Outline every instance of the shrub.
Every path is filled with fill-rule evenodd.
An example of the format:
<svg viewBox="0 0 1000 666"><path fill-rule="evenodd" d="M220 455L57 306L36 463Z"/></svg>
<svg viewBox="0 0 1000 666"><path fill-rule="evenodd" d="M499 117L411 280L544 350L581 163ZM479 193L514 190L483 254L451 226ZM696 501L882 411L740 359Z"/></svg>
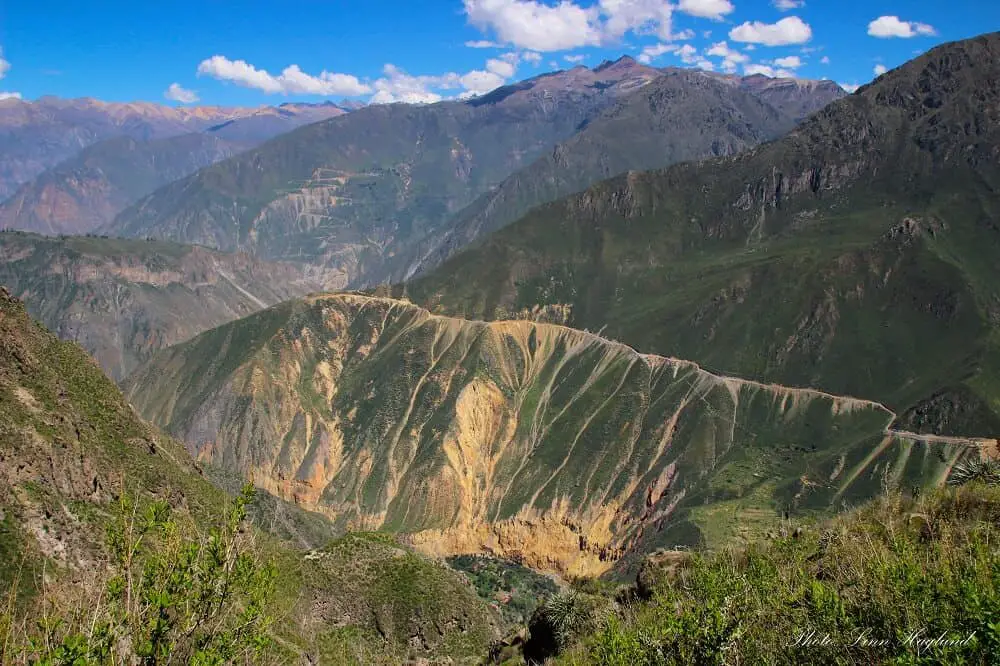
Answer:
<svg viewBox="0 0 1000 666"><path fill-rule="evenodd" d="M274 590L275 568L259 559L252 532L246 525L246 506L253 498L253 488L247 485L221 521L221 525L204 536L184 529L165 502L153 501L140 508L137 502L123 499L107 530L108 574L95 586L88 605L69 612L59 605L65 600L50 596L41 600L41 617L32 624L24 621L19 629L10 624L0 657L2 663L39 664L44 666L135 663L149 665L172 663L203 666L257 661L269 646L267 603Z"/></svg>

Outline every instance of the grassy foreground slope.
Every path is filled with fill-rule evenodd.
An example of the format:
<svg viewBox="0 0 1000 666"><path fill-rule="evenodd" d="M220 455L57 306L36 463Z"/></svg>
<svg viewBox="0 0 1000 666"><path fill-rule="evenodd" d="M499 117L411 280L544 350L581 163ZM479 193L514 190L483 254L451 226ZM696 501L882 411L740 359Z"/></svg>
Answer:
<svg viewBox="0 0 1000 666"><path fill-rule="evenodd" d="M546 599L529 621L527 630L496 645L489 663L511 666L542 663L581 666L659 666L697 664L824 664L994 664L1000 651L1000 555L995 545L1000 529L1000 466L993 462L992 487L980 481L921 494L891 493L857 510L822 523L795 526L794 521L782 536L708 554L683 551L657 552L645 562L634 585L613 587L584 584Z"/></svg>
<svg viewBox="0 0 1000 666"><path fill-rule="evenodd" d="M29 629L46 608L62 610L76 602L93 609L105 578L111 574L105 531L114 521L121 497L135 498L141 506L160 499L172 508L184 533L203 534L218 524L228 496L210 483L182 446L139 418L118 390L78 345L61 341L28 317L22 304L0 288L0 546L1 634L13 609L15 628L26 617ZM275 643L267 661L292 662L310 659L328 663L399 663L409 657L481 654L490 640L497 620L459 575L380 536L349 535L320 548L301 551L258 532L260 556L273 562L279 570L276 591L268 603ZM10 648L6 634L0 642Z"/></svg>
<svg viewBox="0 0 1000 666"><path fill-rule="evenodd" d="M435 311L490 320L531 315L533 309L561 313L561 323L597 331L645 351L689 359L716 371L879 400L899 413L901 424L909 429L993 436L1000 430L1000 349L995 328L1000 321L1000 158L1000 34L994 33L936 48L812 116L787 137L736 156L645 173L630 173L596 185L579 194L539 208L406 287L407 296Z"/></svg>
<svg viewBox="0 0 1000 666"><path fill-rule="evenodd" d="M714 546L767 531L783 512L821 513L871 498L886 485L907 487L941 484L957 460L978 451L974 442L919 440L886 430L895 415L878 403L714 375L689 362L638 353L629 347L565 327L523 321L488 323L440 317L402 301L341 293L287 302L165 350L125 381L126 393L142 414L182 439L196 457L238 472L278 496L326 513L346 526L410 533L413 544L435 554L490 552L519 559L534 567L575 575L603 573L637 553L677 544Z"/></svg>

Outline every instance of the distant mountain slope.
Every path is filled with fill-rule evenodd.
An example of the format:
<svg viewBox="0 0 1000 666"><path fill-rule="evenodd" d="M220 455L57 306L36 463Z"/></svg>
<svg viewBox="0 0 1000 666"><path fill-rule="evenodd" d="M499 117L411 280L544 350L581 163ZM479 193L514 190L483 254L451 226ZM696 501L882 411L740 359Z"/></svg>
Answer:
<svg viewBox="0 0 1000 666"><path fill-rule="evenodd" d="M17 629L25 619L30 629L44 618L69 617L80 601L96 603L98 586L110 577L105 533L124 495L140 504L156 498L170 503L182 527L192 521L206 535L225 510L227 496L208 482L200 466L192 461L182 446L139 418L116 387L75 343L60 341L27 316L22 304L0 287L0 543L3 613L14 632L4 632L3 654L16 658ZM423 559L384 535L348 535L314 550L301 551L257 533L257 546L279 569L279 584L266 610L277 620L269 630L277 639L264 656L264 663L374 663L401 663L431 656L459 661L483 654L494 636L497 618L462 577L439 563ZM147 537L143 551L160 545Z"/></svg>
<svg viewBox="0 0 1000 666"><path fill-rule="evenodd" d="M523 216L531 208L583 189L590 184L630 170L645 170L712 156L731 155L782 135L794 128L794 120L733 82L691 70L673 70L620 100L570 138L514 174L454 216L442 229L425 243L409 251L413 262L394 277L398 280L429 269L477 239ZM609 66L622 66L622 60Z"/></svg>
<svg viewBox="0 0 1000 666"><path fill-rule="evenodd" d="M399 104L366 107L337 118L308 126L158 190L122 213L106 231L112 235L165 238L180 242L193 242L226 250L243 249L269 259L306 260L342 268L354 282L383 275L394 254L435 230L439 224L473 198L578 129L620 95L660 75L654 68L640 66L600 74L582 67L546 75L501 88L479 98L421 106Z"/></svg>
<svg viewBox="0 0 1000 666"><path fill-rule="evenodd" d="M833 102L846 96L847 92L833 81L827 80L812 80L781 78L771 78L758 74L745 77L736 77L736 81L741 89L754 95L797 121L801 121L824 108Z"/></svg>
<svg viewBox="0 0 1000 666"><path fill-rule="evenodd" d="M899 412L908 428L987 435L1000 433L1000 349L996 330L1000 316L1000 33L940 46L816 114L783 139L733 157L680 165L663 171L624 175L532 212L406 288L410 297L447 313L501 319L540 306L557 306L571 325L598 330L644 350L688 358L717 370L880 400Z"/></svg>
<svg viewBox="0 0 1000 666"><path fill-rule="evenodd" d="M0 205L0 228L17 229L49 234L85 234L108 222L127 205L161 186L239 152L240 147L208 134L188 134L145 143L128 137L118 137L101 141L84 149L77 155L45 172L22 186L8 199Z"/></svg>
<svg viewBox="0 0 1000 666"><path fill-rule="evenodd" d="M142 237L147 235L226 249L241 248L266 258L310 261L342 268L355 286L373 285L407 273L431 249L440 244L450 219L469 203L585 128L625 95L636 94L664 73L626 58L591 70L584 67L537 76L467 101L450 101L427 106L373 106L293 133L157 191L126 210L104 230L111 235ZM676 158L711 155L711 144L698 139L697 148ZM749 138L730 139L727 127L719 148L757 142ZM623 131L648 131L645 121L637 120ZM769 137L779 123L773 123L758 133ZM652 158L648 149L637 159ZM589 156L588 161L599 164L599 156ZM574 183L589 174L574 174ZM743 97L737 88L730 94ZM637 136L629 145L641 143Z"/></svg>
<svg viewBox="0 0 1000 666"><path fill-rule="evenodd" d="M142 142L200 131L233 121L233 125L218 134L221 139L253 144L299 125L343 113L341 109L327 105L286 105L253 109L198 106L176 107L142 102L132 103L109 103L89 98L66 99L47 96L34 101L12 99L0 100L0 202L10 196L20 185L29 181L48 169L72 157L84 148L99 141L116 137L128 137Z"/></svg>
<svg viewBox="0 0 1000 666"><path fill-rule="evenodd" d="M283 103L274 107L264 107L254 110L250 110L236 117L205 129L205 132L223 140L245 146L253 146L302 126L346 114L346 108L329 102L315 104L301 103Z"/></svg>
<svg viewBox="0 0 1000 666"><path fill-rule="evenodd" d="M876 495L884 482L907 487L943 482L956 460L979 449L970 441L922 441L885 430L894 415L877 403L713 375L686 361L647 355L581 331L533 322L473 322L436 316L405 302L341 293L288 302L213 330L158 354L125 382L127 396L140 412L184 440L195 457L241 473L271 492L351 526L410 533L412 543L432 554L487 552L520 559L534 567L578 575L603 574L625 554L675 544L718 546L774 523L781 512L823 512Z"/></svg>
<svg viewBox="0 0 1000 666"><path fill-rule="evenodd" d="M52 238L14 232L0 233L0 282L25 301L30 312L63 338L79 342L113 378L120 379L160 348L188 339L198 333L286 299L343 285L342 276L315 268L263 262L241 255L229 255L200 248L160 242L76 237Z"/></svg>

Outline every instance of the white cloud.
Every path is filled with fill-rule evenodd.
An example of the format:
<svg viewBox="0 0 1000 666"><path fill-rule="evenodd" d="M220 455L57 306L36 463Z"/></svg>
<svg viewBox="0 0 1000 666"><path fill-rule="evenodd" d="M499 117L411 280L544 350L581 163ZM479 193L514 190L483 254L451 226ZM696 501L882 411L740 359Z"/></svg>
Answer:
<svg viewBox="0 0 1000 666"><path fill-rule="evenodd" d="M868 35L880 38L910 38L918 36L931 36L936 35L936 30L931 26L925 23L902 21L896 16L882 16L870 22L868 28Z"/></svg>
<svg viewBox="0 0 1000 666"><path fill-rule="evenodd" d="M245 87L257 89L269 94L285 94L339 95L352 96L372 92L371 86L361 82L356 76L323 71L317 77L307 74L294 64L286 67L277 78L264 70L259 70L243 60L232 61L222 55L216 55L199 63L197 72L198 76L207 75L220 80L229 81Z"/></svg>
<svg viewBox="0 0 1000 666"><path fill-rule="evenodd" d="M823 56L820 61L822 65L827 65L831 62L829 57L827 56Z"/></svg>
<svg viewBox="0 0 1000 666"><path fill-rule="evenodd" d="M758 74L772 78L795 78L795 73L785 69L775 69L767 65L759 64L749 64L744 67L744 72L747 76Z"/></svg>
<svg viewBox="0 0 1000 666"><path fill-rule="evenodd" d="M693 16L718 20L722 20L724 16L733 12L736 9L730 0L680 0L677 9L682 12Z"/></svg>
<svg viewBox="0 0 1000 666"><path fill-rule="evenodd" d="M675 6L667 0L599 0L585 7L574 0L560 0L555 4L542 0L463 0L466 15L470 24L495 36L497 42L539 52L548 52L619 43L626 34L655 35L662 41L690 39L695 35L690 29L676 34L672 33L672 17ZM717 18L733 10L731 0L680 0L679 11Z"/></svg>
<svg viewBox="0 0 1000 666"><path fill-rule="evenodd" d="M644 47L637 59L640 63L648 64L665 53L676 51L679 47L677 45L671 44L658 43L656 44Z"/></svg>
<svg viewBox="0 0 1000 666"><path fill-rule="evenodd" d="M521 57L524 61L529 62L536 66L540 63L543 57L540 53L535 52L531 51L526 51L521 53Z"/></svg>
<svg viewBox="0 0 1000 666"><path fill-rule="evenodd" d="M780 11L790 11L804 6L805 4L804 0L772 0L772 5Z"/></svg>
<svg viewBox="0 0 1000 666"><path fill-rule="evenodd" d="M466 47L479 49L490 48L501 48L501 45L489 40L474 40L472 41L466 41L465 44Z"/></svg>
<svg viewBox="0 0 1000 666"><path fill-rule="evenodd" d="M412 75L392 64L386 64L383 68L383 75L372 84L375 92L370 101L373 105L400 102L414 104L434 103L446 98L440 91L462 90L456 97L462 99L489 92L505 84L507 79L515 75L517 62L525 56L514 53L507 53L496 59L488 59L484 70L472 70L463 74L452 72L439 75Z"/></svg>
<svg viewBox="0 0 1000 666"><path fill-rule="evenodd" d="M505 84L505 78L491 71L473 70L459 77L459 81L465 92L460 96L480 95L491 91Z"/></svg>
<svg viewBox="0 0 1000 666"><path fill-rule="evenodd" d="M774 24L768 24L758 21L746 22L730 31L729 36L733 41L771 46L776 46L807 43L812 37L811 27L801 19L793 16L782 19Z"/></svg>
<svg viewBox="0 0 1000 666"><path fill-rule="evenodd" d="M562 57L567 62L575 64L582 62L586 56L577 54L570 54Z"/></svg>
<svg viewBox="0 0 1000 666"><path fill-rule="evenodd" d="M736 71L739 65L750 62L750 57L739 51L729 48L727 42L723 41L714 44L706 53L707 56L724 58L720 66L723 71L731 73Z"/></svg>
<svg viewBox="0 0 1000 666"><path fill-rule="evenodd" d="M11 66L9 62L2 57L2 48L0 48L0 79L2 79L9 70Z"/></svg>
<svg viewBox="0 0 1000 666"><path fill-rule="evenodd" d="M707 59L701 58L695 63L696 67L703 70L714 71L715 67L713 63Z"/></svg>
<svg viewBox="0 0 1000 666"><path fill-rule="evenodd" d="M4 92L0 91L0 101L11 99L18 99L18 100L22 99L21 93L17 92Z"/></svg>
<svg viewBox="0 0 1000 666"><path fill-rule="evenodd" d="M601 28L602 43L614 43L620 40L624 34L630 31L636 34L654 34L663 41L691 39L694 35L689 29L676 34L672 34L672 14L675 7L664 0L599 0L597 6L603 21Z"/></svg>
<svg viewBox="0 0 1000 666"><path fill-rule="evenodd" d="M803 64L799 56L791 56L779 58L772 61L774 65L785 68L794 69L801 67Z"/></svg>
<svg viewBox="0 0 1000 666"><path fill-rule="evenodd" d="M392 64L386 64L383 68L383 76L373 83L375 93L369 102L376 104L400 102L415 104L436 102L443 99L441 94L434 92L433 88L444 89L454 89L460 86L457 74L447 74L440 76L413 76Z"/></svg>
<svg viewBox="0 0 1000 666"><path fill-rule="evenodd" d="M860 88L860 84L837 83L840 87L849 93L854 93Z"/></svg>
<svg viewBox="0 0 1000 666"><path fill-rule="evenodd" d="M876 77L880 76L886 73L888 69L885 65L881 64L876 64L873 71Z"/></svg>
<svg viewBox="0 0 1000 666"><path fill-rule="evenodd" d="M695 64L700 59L696 48L689 44L686 44L676 50L675 53L685 64Z"/></svg>
<svg viewBox="0 0 1000 666"><path fill-rule="evenodd" d="M196 92L184 88L176 82L171 84L164 93L164 98L186 104L191 104L200 100Z"/></svg>
<svg viewBox="0 0 1000 666"><path fill-rule="evenodd" d="M464 0L464 6L469 22L481 29L493 31L501 42L536 51L555 51L581 47L598 45L601 40L597 8L582 8L568 0L564 0L553 7L533 0Z"/></svg>
<svg viewBox="0 0 1000 666"><path fill-rule="evenodd" d="M690 29L685 29L676 34L671 35L671 38L677 41L682 41L694 39L696 35L694 31Z"/></svg>
<svg viewBox="0 0 1000 666"><path fill-rule="evenodd" d="M512 77L516 70L516 61L511 63L510 59L489 59L486 64L486 70L504 79Z"/></svg>

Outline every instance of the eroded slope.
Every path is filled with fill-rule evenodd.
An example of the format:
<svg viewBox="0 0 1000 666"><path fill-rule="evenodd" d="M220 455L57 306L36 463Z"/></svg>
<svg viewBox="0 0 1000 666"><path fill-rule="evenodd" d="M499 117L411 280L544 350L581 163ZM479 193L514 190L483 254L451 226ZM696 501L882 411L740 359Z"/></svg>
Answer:
<svg viewBox="0 0 1000 666"><path fill-rule="evenodd" d="M0 287L0 579L4 619L18 624L53 617L53 608L41 608L43 601L69 612L81 598L93 604L110 565L105 543L106 527L114 521L122 493L143 502L155 497L171 504L180 523L206 533L219 521L228 496L209 482L203 467L192 460L181 444L139 418L117 388L78 345L60 340L29 318L22 304ZM495 631L497 619L459 574L413 553L386 536L350 535L330 542L333 531L328 521L312 516L324 524L311 531L326 545L306 551L258 533L262 555L275 561L282 575L268 611L277 619L272 629L276 641L263 663L397 663L429 656L458 659L484 653ZM300 519L300 510L268 498L250 511L260 527L300 541L287 527ZM284 514L286 525L273 526L275 515L260 515L267 509Z"/></svg>
<svg viewBox="0 0 1000 666"><path fill-rule="evenodd" d="M975 442L914 441L886 431L894 415L877 403L713 375L688 362L644 354L586 332L524 321L487 323L439 317L405 302L341 293L285 303L165 350L126 381L126 393L143 414L182 438L196 457L239 471L273 493L324 513L349 526L407 532L422 549L439 554L489 552L521 558L534 567L574 574L600 574L629 552L666 544L716 544L771 524L780 511L823 511L873 496L887 483L908 486L941 483L956 460L976 450Z"/></svg>

